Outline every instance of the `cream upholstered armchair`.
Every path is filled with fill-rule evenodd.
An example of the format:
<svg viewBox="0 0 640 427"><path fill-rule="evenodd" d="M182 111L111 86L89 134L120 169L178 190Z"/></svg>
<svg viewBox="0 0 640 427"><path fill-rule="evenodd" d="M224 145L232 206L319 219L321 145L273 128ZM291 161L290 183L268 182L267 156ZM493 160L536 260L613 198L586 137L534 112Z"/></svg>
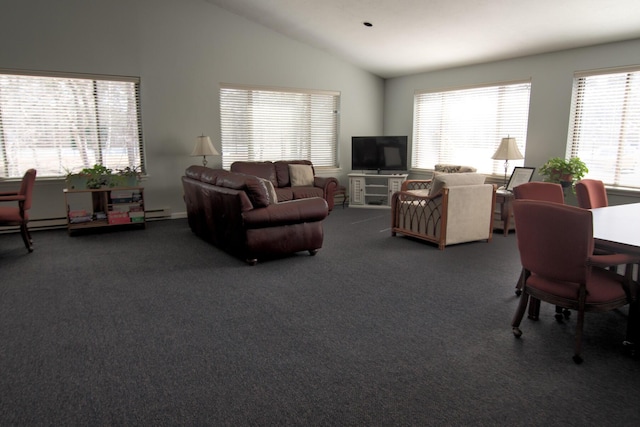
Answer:
<svg viewBox="0 0 640 427"><path fill-rule="evenodd" d="M437 244L442 251L447 245L482 240L491 241L493 232L493 216L496 186L484 183L486 176L476 173L453 173L449 174L436 174L432 180L409 180L404 182L401 191L392 195L392 237L398 233Z"/></svg>

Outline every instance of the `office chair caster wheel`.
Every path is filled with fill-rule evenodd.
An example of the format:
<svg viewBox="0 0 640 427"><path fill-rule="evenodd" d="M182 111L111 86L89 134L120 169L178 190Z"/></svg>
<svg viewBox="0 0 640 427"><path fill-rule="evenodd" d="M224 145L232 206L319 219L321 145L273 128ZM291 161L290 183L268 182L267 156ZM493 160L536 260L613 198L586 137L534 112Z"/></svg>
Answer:
<svg viewBox="0 0 640 427"><path fill-rule="evenodd" d="M565 319L569 319L571 315L571 311L568 309L564 309L563 311L563 315Z"/></svg>
<svg viewBox="0 0 640 427"><path fill-rule="evenodd" d="M562 313L556 313L554 316L557 322L559 323L563 323L564 317Z"/></svg>
<svg viewBox="0 0 640 427"><path fill-rule="evenodd" d="M513 327L512 330L513 333L516 338L520 338L522 334L522 331L517 327Z"/></svg>
<svg viewBox="0 0 640 427"><path fill-rule="evenodd" d="M520 289L517 289L515 292L516 296L521 296L522 292Z"/></svg>
<svg viewBox="0 0 640 427"><path fill-rule="evenodd" d="M577 364L581 364L583 361L582 357L579 355L574 355L573 357L573 361Z"/></svg>

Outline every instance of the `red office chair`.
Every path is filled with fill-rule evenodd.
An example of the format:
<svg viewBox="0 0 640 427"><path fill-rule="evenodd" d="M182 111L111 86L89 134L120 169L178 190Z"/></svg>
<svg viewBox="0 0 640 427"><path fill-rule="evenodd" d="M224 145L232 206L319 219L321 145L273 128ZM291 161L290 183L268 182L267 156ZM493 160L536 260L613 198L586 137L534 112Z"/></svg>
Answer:
<svg viewBox="0 0 640 427"><path fill-rule="evenodd" d="M28 169L23 177L20 189L16 192L0 192L0 202L17 202L15 206L0 206L0 226L19 226L24 243L29 252L33 251L31 236L27 225L29 220L28 211L31 208L33 188L36 176L36 169Z"/></svg>
<svg viewBox="0 0 640 427"><path fill-rule="evenodd" d="M579 208L580 207L586 209L598 208L608 206L608 199L605 187L602 181L590 179L584 179L576 182L575 189Z"/></svg>
<svg viewBox="0 0 640 427"><path fill-rule="evenodd" d="M575 186L576 194L579 207L585 209L591 209L604 207L608 206L608 199L605 187L603 182L599 180L588 179L584 179L577 182ZM610 260L614 263L609 268L616 269L617 265L626 265L628 269L633 269L633 264L640 264L640 258L625 254L615 254L604 250L596 249L594 254L603 254L616 256ZM640 270L637 274L640 275Z"/></svg>
<svg viewBox="0 0 640 427"><path fill-rule="evenodd" d="M564 194L562 186L556 183L542 182L529 182L516 186L513 190L515 199L539 200L564 204Z"/></svg>
<svg viewBox="0 0 640 427"><path fill-rule="evenodd" d="M629 274L623 276L609 270L594 266L595 259L600 264L607 264L606 255L593 255L594 244L593 237L592 212L586 210L561 204L529 200L515 200L513 206L517 230L516 234L519 252L525 275L521 299L512 323L513 334L518 338L523 334L519 327L530 297L578 312L576 328L574 359L575 363L581 363L582 339L585 313L609 311L630 304L627 331L627 340L634 341L634 337L637 314L637 284L632 281Z"/></svg>
<svg viewBox="0 0 640 427"><path fill-rule="evenodd" d="M564 204L564 193L563 188L560 184L545 182L528 182L514 187L513 192L516 200L534 200L552 202L560 204ZM529 309L529 318L534 319L538 319L539 309L539 301L533 299ZM556 307L556 319L561 322L565 318L570 317L570 311L561 309L563 307ZM516 295L521 295L524 281L525 270L523 269L516 285Z"/></svg>

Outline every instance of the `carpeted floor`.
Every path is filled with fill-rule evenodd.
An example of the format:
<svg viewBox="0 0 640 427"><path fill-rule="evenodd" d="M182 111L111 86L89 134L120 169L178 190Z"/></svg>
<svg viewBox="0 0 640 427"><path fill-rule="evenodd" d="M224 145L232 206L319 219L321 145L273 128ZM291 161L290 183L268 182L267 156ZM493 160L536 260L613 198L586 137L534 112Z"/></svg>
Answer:
<svg viewBox="0 0 640 427"><path fill-rule="evenodd" d="M249 266L194 237L184 220L149 222L147 229L68 236L66 230L34 231L35 251L28 255L18 234L0 234L0 425L201 425L222 426L321 425L325 426L450 425L636 425L639 417L640 361L623 354L626 311L587 315L583 365L577 366L571 361L575 320L557 324L552 306L543 305L540 322L522 321L523 339L515 340L509 325L518 301L513 289L520 270L515 235L495 234L493 242L456 245L439 252L434 246L402 237L389 236L390 211L337 207L325 222L325 246L314 258L305 253Z"/></svg>

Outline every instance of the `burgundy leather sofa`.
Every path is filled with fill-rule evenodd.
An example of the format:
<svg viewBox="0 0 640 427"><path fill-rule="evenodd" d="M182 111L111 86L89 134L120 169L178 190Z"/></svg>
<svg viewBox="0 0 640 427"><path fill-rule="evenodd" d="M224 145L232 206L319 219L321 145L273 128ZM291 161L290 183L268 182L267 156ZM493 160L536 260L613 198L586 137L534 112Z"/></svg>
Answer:
<svg viewBox="0 0 640 427"><path fill-rule="evenodd" d="M334 206L334 194L339 184L336 178L330 177L321 177L315 176L315 170L311 161L305 160L292 160L290 161L278 161L274 162L268 161L257 162L245 161L240 161L232 163L230 170L236 172L257 176L261 178L270 180L275 188L279 202L304 198L315 197L321 197L325 199L330 213ZM313 173L313 185L293 186L288 165L292 165L306 165L310 166Z"/></svg>
<svg viewBox="0 0 640 427"><path fill-rule="evenodd" d="M273 203L265 181L255 176L193 165L187 169L182 179L189 226L194 233L205 240L226 251L245 260L253 266L260 259L271 258L306 250L313 256L323 245L323 220L329 215L326 201L320 197L316 197Z"/></svg>

